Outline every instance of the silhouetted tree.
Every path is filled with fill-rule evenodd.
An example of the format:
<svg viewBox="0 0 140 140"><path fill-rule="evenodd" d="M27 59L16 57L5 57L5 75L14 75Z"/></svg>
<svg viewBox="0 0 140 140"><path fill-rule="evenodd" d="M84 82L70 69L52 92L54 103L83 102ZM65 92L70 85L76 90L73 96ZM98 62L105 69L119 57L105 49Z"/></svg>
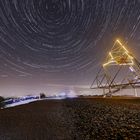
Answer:
<svg viewBox="0 0 140 140"><path fill-rule="evenodd" d="M44 93L40 93L40 98L46 98L46 95Z"/></svg>

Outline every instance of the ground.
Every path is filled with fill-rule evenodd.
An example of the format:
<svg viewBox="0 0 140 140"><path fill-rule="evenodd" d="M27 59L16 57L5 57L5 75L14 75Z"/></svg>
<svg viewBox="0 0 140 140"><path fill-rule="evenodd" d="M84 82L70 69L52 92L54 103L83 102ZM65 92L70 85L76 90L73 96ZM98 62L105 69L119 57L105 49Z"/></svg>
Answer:
<svg viewBox="0 0 140 140"><path fill-rule="evenodd" d="M77 98L79 99L74 99L42 101L37 102L11 108L4 109L0 110L0 140L112 140L140 140L140 99L129 99L113 98L115 99L108 98L102 99L104 98Z"/></svg>

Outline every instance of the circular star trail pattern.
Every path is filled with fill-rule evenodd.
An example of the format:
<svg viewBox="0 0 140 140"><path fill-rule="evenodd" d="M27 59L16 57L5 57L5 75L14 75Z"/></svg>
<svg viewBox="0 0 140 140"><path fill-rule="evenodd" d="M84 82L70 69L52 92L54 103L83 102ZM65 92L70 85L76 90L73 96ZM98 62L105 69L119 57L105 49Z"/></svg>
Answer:
<svg viewBox="0 0 140 140"><path fill-rule="evenodd" d="M79 75L84 77L88 76L91 77L97 66L102 57L103 52L111 47L105 47L113 41L114 37L119 36L123 37L127 41L136 38L139 42L138 35L140 20L140 2L135 0L98 0L0 0L0 67L1 77L7 77L11 76L20 77L28 77L45 76L60 77L60 79L65 79L66 75L72 76L73 75Z"/></svg>

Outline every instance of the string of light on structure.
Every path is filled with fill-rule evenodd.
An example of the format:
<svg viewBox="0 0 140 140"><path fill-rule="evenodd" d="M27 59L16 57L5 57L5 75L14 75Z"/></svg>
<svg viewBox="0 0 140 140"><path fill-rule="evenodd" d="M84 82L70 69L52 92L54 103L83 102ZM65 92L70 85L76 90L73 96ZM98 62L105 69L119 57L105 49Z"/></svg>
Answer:
<svg viewBox="0 0 140 140"><path fill-rule="evenodd" d="M103 64L103 67L110 65L132 65L134 64L133 59L134 59L133 56L130 55L130 53L126 48L121 42L119 39L117 39L114 44L112 49L109 53L108 55L107 62ZM120 45L116 48L115 48L117 44L118 45Z"/></svg>

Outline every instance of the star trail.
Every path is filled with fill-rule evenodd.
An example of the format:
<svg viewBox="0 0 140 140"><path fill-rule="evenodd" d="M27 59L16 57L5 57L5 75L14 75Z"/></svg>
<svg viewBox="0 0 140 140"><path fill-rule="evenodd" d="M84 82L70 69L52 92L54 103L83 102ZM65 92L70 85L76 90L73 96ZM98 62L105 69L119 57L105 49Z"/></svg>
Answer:
<svg viewBox="0 0 140 140"><path fill-rule="evenodd" d="M140 0L66 0L0 0L0 84L5 80L9 81L9 80L18 82L23 80L25 84L28 80L33 84L37 81L45 83L62 83L79 84L83 83L88 85L92 80L96 73L100 64L104 59L109 48L110 49L113 42L116 37L120 37L133 48L130 47L132 51L136 51L138 56L138 54L140 43L139 33L140 29Z"/></svg>

